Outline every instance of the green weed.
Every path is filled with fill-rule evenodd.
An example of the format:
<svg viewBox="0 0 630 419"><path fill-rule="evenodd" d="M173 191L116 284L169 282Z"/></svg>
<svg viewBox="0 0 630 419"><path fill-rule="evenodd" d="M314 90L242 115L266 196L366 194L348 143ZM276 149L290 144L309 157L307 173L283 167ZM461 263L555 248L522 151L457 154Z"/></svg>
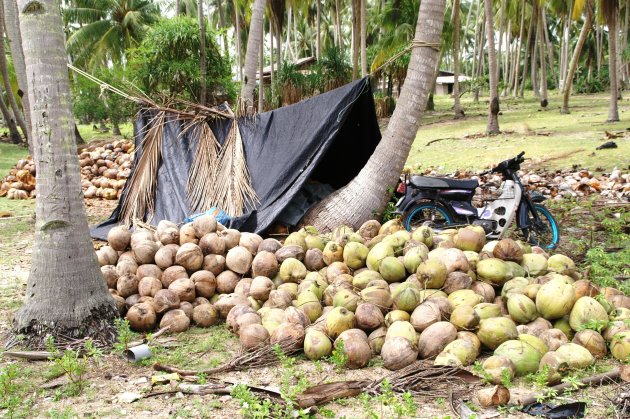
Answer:
<svg viewBox="0 0 630 419"><path fill-rule="evenodd" d="M343 340L339 340L336 344L336 346L333 350L330 356L329 355L326 359L335 366L338 371L344 368L348 361L348 357L345 352Z"/></svg>

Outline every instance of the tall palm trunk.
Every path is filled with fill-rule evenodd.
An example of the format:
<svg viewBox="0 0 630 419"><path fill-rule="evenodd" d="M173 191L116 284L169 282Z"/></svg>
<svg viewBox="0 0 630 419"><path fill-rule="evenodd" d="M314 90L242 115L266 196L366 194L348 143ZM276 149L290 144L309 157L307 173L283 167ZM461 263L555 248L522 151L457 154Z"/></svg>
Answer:
<svg viewBox="0 0 630 419"><path fill-rule="evenodd" d="M53 0L18 0L18 7L28 85L33 127L33 146L37 186L35 235L24 306L14 315L15 332L24 335L33 346L43 346L46 335L76 338L91 337L110 343L116 338L111 322L118 314L115 304L104 283L89 235L87 220L82 199L80 171L74 135L74 123L71 108L71 98L59 3Z"/></svg>
<svg viewBox="0 0 630 419"><path fill-rule="evenodd" d="M253 100L254 90L256 82L256 70L258 59L258 55L260 44L260 39L263 35L263 22L266 0L255 0L252 13L249 32L245 58L244 73L244 79L242 83L241 98L247 108L249 113L253 112L253 108L254 104Z"/></svg>
<svg viewBox="0 0 630 419"><path fill-rule="evenodd" d="M363 78L368 74L367 61L367 0L360 0L360 18L361 40L361 74Z"/></svg>
<svg viewBox="0 0 630 419"><path fill-rule="evenodd" d="M544 32L546 32L546 28L544 28L544 20L543 7L539 7L538 34L540 53L541 82L541 102L540 100L541 107L546 108L548 104L547 77L547 70L545 52L546 43L545 39Z"/></svg>
<svg viewBox="0 0 630 419"><path fill-rule="evenodd" d="M344 45L342 36L341 27L341 19L340 14L341 4L340 0L335 0L335 25L336 41L336 45L339 49L342 55L343 53Z"/></svg>
<svg viewBox="0 0 630 419"><path fill-rule="evenodd" d="M489 77L490 91L490 101L488 118L487 133L490 134L498 134L500 131L498 119L498 114L500 110L498 92L498 80L497 63L494 42L494 30L493 19L492 0L484 0L484 6L486 22L486 30L488 46Z"/></svg>
<svg viewBox="0 0 630 419"><path fill-rule="evenodd" d="M453 62L454 83L453 88L454 108L455 120L464 117L464 112L461 106L459 83L460 59L459 61L460 49L460 0L453 0L453 17L454 39Z"/></svg>
<svg viewBox="0 0 630 419"><path fill-rule="evenodd" d="M609 68L610 90L610 100L608 122L612 122L619 121L618 104L618 89L617 66L617 54L618 34L617 23L618 19L619 5L617 0L613 0L608 3L608 8L604 11L609 30L609 39L608 43L609 47Z"/></svg>
<svg viewBox="0 0 630 419"><path fill-rule="evenodd" d="M13 115L10 110L5 103L1 96L0 99L0 110L2 114L3 119L6 126L9 131L9 138L13 144L19 144L22 142L22 138L20 134L16 123ZM4 92L0 88L0 95L3 95Z"/></svg>
<svg viewBox="0 0 630 419"><path fill-rule="evenodd" d="M263 35L260 40L259 64L258 91L258 112L260 113L264 112L264 51L264 19L263 21Z"/></svg>
<svg viewBox="0 0 630 419"><path fill-rule="evenodd" d="M543 4L541 8L540 6L541 16L542 28L544 35L544 39L546 51L548 55L548 66L552 79L557 85L557 76L555 71L554 48L552 43L549 37L549 29L547 25L546 9Z"/></svg>
<svg viewBox="0 0 630 419"><path fill-rule="evenodd" d="M222 4L221 0L216 0L218 4L216 4L218 15L218 20L220 29L225 29L225 24L224 13ZM222 34L223 47L224 51L224 55L226 59L229 59L229 47L227 35L227 31L224 30Z"/></svg>
<svg viewBox="0 0 630 419"><path fill-rule="evenodd" d="M515 98L518 97L519 83L519 75L521 60L522 40L524 35L525 17L525 0L522 0L520 12L521 12L520 26L519 33L519 37L517 42L517 46L515 54L516 56L515 65L514 72L515 70L514 83L514 88L513 95Z"/></svg>
<svg viewBox="0 0 630 419"><path fill-rule="evenodd" d="M586 13L585 21L583 25L569 65L568 73L563 86L563 101L560 113L563 114L569 114L569 101L571 93L573 81L580 57L582 49L591 26L592 14L592 9L589 0L585 3Z"/></svg>
<svg viewBox="0 0 630 419"><path fill-rule="evenodd" d="M534 27L533 42L531 46L532 50L531 65L531 73L530 78L535 97L540 98L539 82L537 74L538 74L538 51L539 33L538 29L539 23L539 15L537 5L537 0L533 0L533 8L532 12L534 23Z"/></svg>
<svg viewBox="0 0 630 419"><path fill-rule="evenodd" d="M239 82L243 83L244 77L243 72L242 57L241 42L240 23L240 19L238 9L238 5L237 0L233 0L233 4L235 15L235 28L236 38L235 43L236 41L237 62L239 78Z"/></svg>
<svg viewBox="0 0 630 419"><path fill-rule="evenodd" d="M352 181L313 207L304 218L304 223L313 225L321 231L329 231L342 224L357 228L360 224L373 217L373 210L381 214L389 198L387 188L396 185L417 133L431 84L440 50L431 44L440 45L446 0L423 0L420 4L415 39L429 44L412 50L408 72L396 108L381 141L363 169Z"/></svg>
<svg viewBox="0 0 630 419"><path fill-rule="evenodd" d="M321 0L316 0L316 57L318 61L321 59Z"/></svg>
<svg viewBox="0 0 630 419"><path fill-rule="evenodd" d="M206 37L203 7L203 0L198 0L197 15L200 38L200 82L199 103L206 106L207 98L207 78Z"/></svg>
<svg viewBox="0 0 630 419"><path fill-rule="evenodd" d="M9 75L4 41L4 8L0 6L0 73L3 79L5 92L16 122L22 131L24 137L28 137L27 125L19 108L11 86Z"/></svg>
<svg viewBox="0 0 630 419"><path fill-rule="evenodd" d="M359 25L359 13L360 6L359 4L361 0L351 0L352 8L352 79L354 80L358 79L359 69L359 57L360 53L359 44L359 34L360 30Z"/></svg>

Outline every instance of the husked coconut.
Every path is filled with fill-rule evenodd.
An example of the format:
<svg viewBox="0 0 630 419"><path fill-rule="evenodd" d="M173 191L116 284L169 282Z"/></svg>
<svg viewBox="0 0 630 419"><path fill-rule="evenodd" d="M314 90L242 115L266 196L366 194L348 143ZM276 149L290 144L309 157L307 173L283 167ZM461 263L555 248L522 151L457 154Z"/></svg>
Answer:
<svg viewBox="0 0 630 419"><path fill-rule="evenodd" d="M225 268L225 257L221 255L215 255L211 254L213 255L208 255L204 257L203 266L202 264L202 269L212 272L216 276L223 272Z"/></svg>
<svg viewBox="0 0 630 419"><path fill-rule="evenodd" d="M256 255L259 247L263 240L258 234L246 232L242 232L239 241L239 246L245 247L252 255Z"/></svg>
<svg viewBox="0 0 630 419"><path fill-rule="evenodd" d="M303 261L305 255L305 251L301 246L296 246L290 245L292 246L284 246L276 251L275 254L277 260L279 264L282 264L286 259L293 258Z"/></svg>
<svg viewBox="0 0 630 419"><path fill-rule="evenodd" d="M154 277L146 276L139 280L138 289L138 293L142 296L149 296L153 297L161 288L162 290L162 285L161 281Z"/></svg>
<svg viewBox="0 0 630 419"><path fill-rule="evenodd" d="M154 305L156 313L160 314L166 312L170 310L179 308L180 304L180 300L178 296L175 292L167 289L161 289L156 292L154 296Z"/></svg>
<svg viewBox="0 0 630 419"><path fill-rule="evenodd" d="M129 247L131 239L131 233L127 227L123 226L118 226L111 228L107 235L107 242L114 250L119 251L125 251Z"/></svg>
<svg viewBox="0 0 630 419"><path fill-rule="evenodd" d="M268 331L260 324L249 324L240 329L239 334L239 339L241 344L245 350L251 350L268 345L270 338Z"/></svg>
<svg viewBox="0 0 630 419"><path fill-rule="evenodd" d="M145 303L141 303L133 306L129 309L125 317L129 322L131 329L138 332L145 332L153 329L156 323L156 314L151 304Z"/></svg>
<svg viewBox="0 0 630 419"><path fill-rule="evenodd" d="M240 280L240 276L236 273L229 270L225 270L219 274L216 278L217 288L216 286L216 291L221 294L228 294L234 292L237 284Z"/></svg>
<svg viewBox="0 0 630 419"><path fill-rule="evenodd" d="M244 296L240 294L231 293L222 296L214 303L215 307L219 310L220 314L223 318L227 317L230 310L235 306L240 304L251 305L248 299Z"/></svg>
<svg viewBox="0 0 630 419"><path fill-rule="evenodd" d="M217 281L213 273L205 270L201 270L192 274L190 278L193 282L195 286L195 294L199 297L211 298L215 294Z"/></svg>
<svg viewBox="0 0 630 419"><path fill-rule="evenodd" d="M279 268L278 262L275 255L273 253L266 251L259 251L253 259L251 267L252 275L254 277L261 276L269 278L273 278L278 272Z"/></svg>
<svg viewBox="0 0 630 419"><path fill-rule="evenodd" d="M259 245L257 252L266 251L271 253L275 253L277 251L282 247L282 242L281 244L278 240L271 238L267 238L262 241Z"/></svg>
<svg viewBox="0 0 630 419"><path fill-rule="evenodd" d="M116 287L119 295L124 298L128 297L134 294L138 293L138 289L139 281L138 277L134 274L126 274L122 275L118 278Z"/></svg>
<svg viewBox="0 0 630 419"><path fill-rule="evenodd" d="M367 331L371 331L380 327L384 325L384 316L381 310L376 305L369 303L363 303L358 305L355 311L356 324L358 328Z"/></svg>
<svg viewBox="0 0 630 419"><path fill-rule="evenodd" d="M195 306L193 312L192 319L195 324L200 327L207 327L218 324L219 319L219 315L218 311L215 307L210 304L203 304Z"/></svg>
<svg viewBox="0 0 630 419"><path fill-rule="evenodd" d="M146 264L153 263L155 255L159 247L155 241L143 240L132 246L133 255L135 259L138 264Z"/></svg>
<svg viewBox="0 0 630 419"><path fill-rule="evenodd" d="M179 297L180 301L185 301L190 302L194 301L195 297L195 285L193 281L189 278L179 278L169 285L168 289L172 291Z"/></svg>
<svg viewBox="0 0 630 419"><path fill-rule="evenodd" d="M195 235L198 239L202 238L204 235L215 232L217 229L217 222L215 216L210 214L206 214L201 216L197 217L193 220L192 225Z"/></svg>
<svg viewBox="0 0 630 419"><path fill-rule="evenodd" d="M159 248L154 257L155 263L158 267L162 269L166 269L170 267L175 263L175 259L177 251L179 247L178 245L173 246L171 245L166 245Z"/></svg>
<svg viewBox="0 0 630 419"><path fill-rule="evenodd" d="M182 245L186 243L191 243L198 244L198 239L196 236L195 231L191 222L183 225L180 229L180 239L179 244Z"/></svg>
<svg viewBox="0 0 630 419"><path fill-rule="evenodd" d="M116 267L112 265L105 265L100 268L105 282L109 289L115 289L119 276L118 272L116 271Z"/></svg>
<svg viewBox="0 0 630 419"><path fill-rule="evenodd" d="M175 280L182 278L188 278L188 273L184 267L175 265L168 268L163 271L161 280L164 288L168 288Z"/></svg>
<svg viewBox="0 0 630 419"><path fill-rule="evenodd" d="M237 246L238 246L240 239L241 235L240 231L233 229L226 229L220 232L221 237L225 240L226 250L229 250Z"/></svg>
<svg viewBox="0 0 630 419"><path fill-rule="evenodd" d="M119 256L116 250L109 246L103 246L96 252L97 256L100 266L115 265L118 261Z"/></svg>
<svg viewBox="0 0 630 419"><path fill-rule="evenodd" d="M235 246L228 251L226 258L226 264L227 268L241 275L247 273L250 269L253 259L252 255L245 247L239 246Z"/></svg>
<svg viewBox="0 0 630 419"><path fill-rule="evenodd" d="M212 232L205 235L199 240L199 246L204 256L209 255L207 254L225 255L226 249L225 243L222 237L221 237L216 233Z"/></svg>

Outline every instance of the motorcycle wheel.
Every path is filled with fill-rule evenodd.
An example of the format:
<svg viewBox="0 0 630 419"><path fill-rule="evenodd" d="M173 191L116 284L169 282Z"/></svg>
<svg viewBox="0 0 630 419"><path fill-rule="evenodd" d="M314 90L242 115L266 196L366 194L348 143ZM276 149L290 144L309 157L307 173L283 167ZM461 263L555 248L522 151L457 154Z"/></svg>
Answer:
<svg viewBox="0 0 630 419"><path fill-rule="evenodd" d="M439 229L444 228L453 223L453 220L447 208L438 203L432 202L424 202L417 204L404 213L402 224L407 231L411 231L423 225L427 225L430 227Z"/></svg>
<svg viewBox="0 0 630 419"><path fill-rule="evenodd" d="M537 224L534 219L534 218L530 213L529 217L531 227L522 229L522 232L526 241L533 245L538 246L546 250L551 250L557 247L560 239L559 227L556 221L550 212L543 205L534 204L534 209L538 215L539 221Z"/></svg>

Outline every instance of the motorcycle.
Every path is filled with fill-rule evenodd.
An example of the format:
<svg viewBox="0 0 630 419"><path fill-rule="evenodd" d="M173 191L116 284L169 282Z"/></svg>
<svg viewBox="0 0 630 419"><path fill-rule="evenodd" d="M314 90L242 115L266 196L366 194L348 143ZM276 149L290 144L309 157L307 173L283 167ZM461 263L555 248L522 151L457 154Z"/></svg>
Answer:
<svg viewBox="0 0 630 419"><path fill-rule="evenodd" d="M473 206L472 199L479 184L476 179L461 180L441 177L413 176L405 178L399 187L402 194L396 205L396 214L402 217L403 226L409 231L423 225L439 230L467 225L480 225L486 233L487 238L497 240L507 236L514 222L525 241L548 250L557 247L560 237L558 225L551 212L541 204L547 198L535 191L530 192L523 186L518 175L525 151L515 157L501 162L495 168L479 174L480 176L495 173L502 175L503 179L500 189L500 194L496 199L486 200L480 209Z"/></svg>

